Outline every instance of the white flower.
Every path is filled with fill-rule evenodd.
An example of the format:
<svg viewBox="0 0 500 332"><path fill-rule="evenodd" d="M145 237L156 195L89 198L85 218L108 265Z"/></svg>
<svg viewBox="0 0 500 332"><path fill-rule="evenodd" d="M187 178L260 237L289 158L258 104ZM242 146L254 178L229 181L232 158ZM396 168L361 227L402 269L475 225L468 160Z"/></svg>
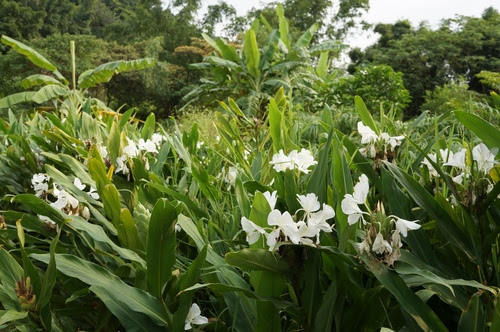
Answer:
<svg viewBox="0 0 500 332"><path fill-rule="evenodd" d="M151 139L153 143L159 147L161 144L163 140L167 140L167 138L161 134L159 133L154 133Z"/></svg>
<svg viewBox="0 0 500 332"><path fill-rule="evenodd" d="M365 126L361 121L357 123L358 133L362 136L361 143L363 144L367 144L375 142L378 138L377 134L370 128L371 127Z"/></svg>
<svg viewBox="0 0 500 332"><path fill-rule="evenodd" d="M416 223L420 220L410 221L406 220L398 217L396 217L396 230L400 232L403 237L406 237L407 235L408 230L414 230L418 229L422 226Z"/></svg>
<svg viewBox="0 0 500 332"><path fill-rule="evenodd" d="M216 141L217 143L220 142L220 137L218 134L216 137Z"/></svg>
<svg viewBox="0 0 500 332"><path fill-rule="evenodd" d="M104 146L99 145L98 148L99 153L103 159L107 158L108 154L107 148L108 147Z"/></svg>
<svg viewBox="0 0 500 332"><path fill-rule="evenodd" d="M130 172L126 164L127 158L126 154L121 156L116 159L117 168L116 166L115 174L121 171L124 175L130 174L128 173Z"/></svg>
<svg viewBox="0 0 500 332"><path fill-rule="evenodd" d="M204 144L204 142L202 141L198 141L196 147L198 149L200 149Z"/></svg>
<svg viewBox="0 0 500 332"><path fill-rule="evenodd" d="M356 246L357 251L361 254L364 251L368 253L370 253L371 249L370 245L366 237L361 243L357 243Z"/></svg>
<svg viewBox="0 0 500 332"><path fill-rule="evenodd" d="M270 226L277 226L284 234L287 237L294 243L298 243L300 239L297 233L297 224L294 222L292 217L288 211L286 211L282 214L280 211L275 209L268 215L268 219L267 221Z"/></svg>
<svg viewBox="0 0 500 332"><path fill-rule="evenodd" d="M310 215L313 212L317 212L320 208L320 204L318 200L318 198L314 193L310 193L306 195L297 195L298 201L306 215Z"/></svg>
<svg viewBox="0 0 500 332"><path fill-rule="evenodd" d="M425 159L422 162L422 164L426 165L429 171L429 174L434 177L437 177L438 175L437 171L435 169L432 165L427 158L423 158ZM438 161L437 160L436 154L428 154L429 159L430 159L434 162Z"/></svg>
<svg viewBox="0 0 500 332"><path fill-rule="evenodd" d="M442 165L446 166L450 166L455 167L462 169L466 167L465 161L466 157L466 149L461 149L460 151L455 154L454 154L450 151L449 156L442 157L444 158L442 159L447 161ZM446 151L447 149L443 150L441 150L441 155L443 156L443 152L442 151Z"/></svg>
<svg viewBox="0 0 500 332"><path fill-rule="evenodd" d="M311 214L307 222L308 226L313 232L316 237L316 243L319 244L320 230L328 233L332 232L331 225L326 222L335 216L335 212L332 207L326 204L323 204L323 209L315 213Z"/></svg>
<svg viewBox="0 0 500 332"><path fill-rule="evenodd" d="M181 227L177 222L174 227L176 232L179 232L183 229Z"/></svg>
<svg viewBox="0 0 500 332"><path fill-rule="evenodd" d="M127 146L123 148L123 152L127 157L132 158L136 157L138 155L139 151L136 145L132 140L127 137L128 146L127 144Z"/></svg>
<svg viewBox="0 0 500 332"><path fill-rule="evenodd" d="M51 224L56 225L56 222L55 222L48 217L42 215L38 215L38 217L41 221Z"/></svg>
<svg viewBox="0 0 500 332"><path fill-rule="evenodd" d="M263 194L270 206L271 210L274 210L277 200L277 191L273 191L272 193L268 191L264 193Z"/></svg>
<svg viewBox="0 0 500 332"><path fill-rule="evenodd" d="M392 234L392 247L395 248L401 248L403 245L401 241L400 233L397 228Z"/></svg>
<svg viewBox="0 0 500 332"><path fill-rule="evenodd" d="M228 171L225 176L225 182L229 184L230 186L234 186L237 176L237 168L230 166L228 169Z"/></svg>
<svg viewBox="0 0 500 332"><path fill-rule="evenodd" d="M253 244L258 241L261 235L266 233L264 229L245 217L242 217L241 220L242 229L247 233L246 239L249 244Z"/></svg>
<svg viewBox="0 0 500 332"><path fill-rule="evenodd" d="M303 221L299 221L297 224L298 229L297 230L298 242L309 245L313 245L313 241L309 238L314 236L316 235L316 231L308 225Z"/></svg>
<svg viewBox="0 0 500 332"><path fill-rule="evenodd" d="M405 137L403 136L390 136L388 140L389 144L391 147L393 149L398 146L401 145L402 141Z"/></svg>
<svg viewBox="0 0 500 332"><path fill-rule="evenodd" d="M184 330L189 330L192 328L192 324L198 325L207 324L209 320L205 317L201 315L201 311L199 307L196 303L193 303L189 310L188 314L185 320L185 323Z"/></svg>
<svg viewBox="0 0 500 332"><path fill-rule="evenodd" d="M462 172L462 173L452 178L453 181L458 184L462 184L463 180L463 178L465 175L466 174Z"/></svg>
<svg viewBox="0 0 500 332"><path fill-rule="evenodd" d="M491 169L494 165L495 161L495 157L497 150L496 148L490 151L485 144L481 143L473 148L472 153L473 158L477 163L479 171L483 171L484 173L488 174Z"/></svg>
<svg viewBox="0 0 500 332"><path fill-rule="evenodd" d="M369 184L367 176L363 173L359 178L359 182L355 185L353 194L352 195L358 204L364 204L366 201L369 190Z"/></svg>
<svg viewBox="0 0 500 332"><path fill-rule="evenodd" d="M273 155L272 160L270 163L277 172L283 172L287 170L288 169L293 169L295 165L293 160L291 160L288 156L284 154L283 150L280 150L278 153Z"/></svg>
<svg viewBox="0 0 500 332"><path fill-rule="evenodd" d="M155 141L149 140L145 141L141 138L138 143L138 148L143 151L145 151L151 153L158 153L157 146L154 142Z"/></svg>
<svg viewBox="0 0 500 332"><path fill-rule="evenodd" d="M373 243L372 248L373 251L378 254L382 254L387 251L389 253L393 252L392 251L392 246L387 242L389 241L384 240L382 234L378 233Z"/></svg>
<svg viewBox="0 0 500 332"><path fill-rule="evenodd" d="M79 203L77 199L72 196L67 192L64 190L60 190L58 193L57 198L58 198L56 202L50 204L51 206L60 210L66 209L66 208L70 209L74 209L78 207Z"/></svg>
<svg viewBox="0 0 500 332"><path fill-rule="evenodd" d="M88 194L90 196L94 199L97 200L100 198L98 192L97 194L96 188L95 188L91 186L89 191Z"/></svg>
<svg viewBox="0 0 500 332"><path fill-rule="evenodd" d="M45 174L41 173L37 173L39 174L34 174L31 181L32 183L33 188L35 191L35 196L40 197L43 193L48 191L48 182L50 178L50 177Z"/></svg>
<svg viewBox="0 0 500 332"><path fill-rule="evenodd" d="M346 194L343 199L341 203L341 207L344 214L348 216L348 220L349 225L352 225L358 222L360 218L362 219L363 223L366 223L363 217L363 214L369 214L365 212L364 212L360 209L358 205L358 201L350 194Z"/></svg>
<svg viewBox="0 0 500 332"><path fill-rule="evenodd" d="M299 153L292 154L295 150L291 153L289 157L293 160L297 169L302 172L306 174L307 174L311 171L308 168L312 166L317 164L317 161L315 161L311 151L308 150L303 148Z"/></svg>
<svg viewBox="0 0 500 332"><path fill-rule="evenodd" d="M87 185L83 184L79 178L75 178L73 184L80 190L84 190L86 186Z"/></svg>
<svg viewBox="0 0 500 332"><path fill-rule="evenodd" d="M269 251L273 251L279 237L281 230L278 228L274 230L271 233L265 234L266 238L266 243L269 247Z"/></svg>

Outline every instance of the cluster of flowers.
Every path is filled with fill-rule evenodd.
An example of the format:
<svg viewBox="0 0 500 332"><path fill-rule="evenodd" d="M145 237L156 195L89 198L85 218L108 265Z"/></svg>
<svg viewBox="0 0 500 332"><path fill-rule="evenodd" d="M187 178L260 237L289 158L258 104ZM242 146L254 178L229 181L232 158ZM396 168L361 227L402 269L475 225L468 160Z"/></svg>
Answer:
<svg viewBox="0 0 500 332"><path fill-rule="evenodd" d="M454 154L451 150L447 149L440 149L439 153L444 166L450 166L455 167L461 171L459 175L453 178L455 182L462 183L463 178L469 171L466 164L466 156L467 150L464 148ZM488 174L495 164L496 163L495 156L497 152L497 149L489 150L485 144L481 143L472 148L472 158L477 164L478 171L484 174ZM438 173L429 161L426 159L421 163L427 166L430 175L434 177L438 177ZM437 154L427 154L431 160L436 163L437 161Z"/></svg>
<svg viewBox="0 0 500 332"><path fill-rule="evenodd" d="M80 216L87 220L90 218L90 212L87 206L80 206L79 201L75 198L59 185L57 183L53 183L52 189L49 191L49 184L50 178L47 174L39 173L34 175L33 176L31 181L36 196L46 200L53 207L64 212L69 215L75 215ZM75 178L73 184L80 190L84 191L87 186L82 183L80 179ZM91 186L87 194L94 199L99 199L99 196L94 187ZM42 220L54 224L54 222L45 216L38 216ZM57 201L52 202L48 199L50 194Z"/></svg>
<svg viewBox="0 0 500 332"><path fill-rule="evenodd" d="M465 185L464 180L470 177L472 173L470 168L467 164L467 149L463 148L455 153L447 148L439 150L439 156L443 166L450 166L455 170L450 170L450 176L452 173L452 180L459 185ZM484 193L488 193L493 189L493 184L488 177L490 171L498 161L495 160L495 156L497 152L497 148L490 150L488 148L485 144L481 143L472 148L471 152L472 156L472 160L476 166L477 172L482 179L481 182L486 181L487 185L485 189ZM438 172L431 164L428 159L424 159L421 164L427 167L430 177L438 177ZM478 188L479 192L468 192L471 198L466 200L474 204L477 197L483 194L481 188ZM432 153L427 155L434 163L438 163L438 157L436 154ZM456 204L455 198L452 196L452 203ZM478 185L477 181L475 181L475 185Z"/></svg>
<svg viewBox="0 0 500 332"><path fill-rule="evenodd" d="M382 225L374 220L380 220L385 221L386 218L383 206L379 203L377 207L377 213L381 214L381 218L361 210L360 205L364 205L369 211L369 207L366 204L367 197L369 192L369 184L367 176L362 174L359 179L354 188L353 194L346 194L341 203L342 210L348 217L348 221L349 225L357 224L360 220L366 231L364 240L356 245L359 253L365 252L369 254L373 253L388 265L393 265L400 257L400 248L402 247L401 236L406 237L409 230L415 230L421 228L417 221L410 221L394 216L389 216L389 229L385 229L382 233ZM369 223L364 218L367 214L373 221ZM383 233L388 235L385 240ZM377 223L379 227L377 231ZM394 229L391 228L394 224Z"/></svg>
<svg viewBox="0 0 500 332"><path fill-rule="evenodd" d="M320 232L332 232L331 225L326 222L335 216L335 212L331 206L324 204L322 209L317 197L313 192L306 195L297 195L298 201L302 208L297 210L293 217L287 210L283 213L275 208L277 200L277 193L275 190L273 193L267 192L264 195L272 211L267 215L267 222L269 226L265 228L257 225L245 217L241 217L241 224L243 229L247 234L247 243L252 244L258 241L263 234L270 251L275 250L277 242L290 241L295 244L303 244L312 245L314 236L316 239L316 244L319 244ZM297 222L293 220L301 210L304 215Z"/></svg>
<svg viewBox="0 0 500 332"><path fill-rule="evenodd" d="M134 141L127 137L127 145L123 149L123 155L118 157L116 160L116 166L115 173L122 172L122 174L129 176L130 170L127 164L130 159L133 158L138 157L141 152L148 153L157 154L159 149L160 149L163 141L167 140L167 137L159 133L154 133L151 139L145 140L141 138L136 144ZM102 158L107 158L108 154L106 147L100 145L99 150ZM144 159L146 169L149 170L149 163L147 158Z"/></svg>
<svg viewBox="0 0 500 332"><path fill-rule="evenodd" d="M383 132L378 136L369 126L365 126L361 121L357 123L358 133L362 136L361 143L367 145L366 147L360 149L360 151L364 156L372 158L379 157L383 159L388 159L386 147L388 146L390 152L394 152L395 148L401 144L405 136L391 136L387 133ZM379 155L380 150L384 155Z"/></svg>
<svg viewBox="0 0 500 332"><path fill-rule="evenodd" d="M301 172L307 174L310 172L309 167L317 164L317 162L314 158L312 154L309 150L303 148L299 153L296 149L292 151L287 155L283 152L285 151L281 150L276 154L274 154L270 163L277 172L283 172L288 169L292 170L297 169Z"/></svg>

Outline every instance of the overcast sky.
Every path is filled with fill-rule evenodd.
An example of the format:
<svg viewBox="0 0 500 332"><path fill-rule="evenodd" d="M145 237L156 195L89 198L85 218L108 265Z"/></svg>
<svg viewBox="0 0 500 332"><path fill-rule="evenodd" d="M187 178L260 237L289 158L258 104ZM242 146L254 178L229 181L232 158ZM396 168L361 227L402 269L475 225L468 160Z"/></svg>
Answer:
<svg viewBox="0 0 500 332"><path fill-rule="evenodd" d="M428 21L431 26L436 26L443 18L451 18L457 15L476 16L480 16L486 7L492 6L500 10L500 0L370 0L370 10L365 14L364 19L371 23L392 23L400 19L408 19L415 25L422 21ZM243 15L253 7L261 7L261 3L262 5L273 1L268 0L226 0L226 2L232 5L236 8L238 15ZM347 43L351 46L365 47L373 43L377 40L377 36L373 34L365 33L349 37ZM202 0L203 6L206 7L211 4L216 4L219 0ZM163 0L168 4L168 0Z"/></svg>

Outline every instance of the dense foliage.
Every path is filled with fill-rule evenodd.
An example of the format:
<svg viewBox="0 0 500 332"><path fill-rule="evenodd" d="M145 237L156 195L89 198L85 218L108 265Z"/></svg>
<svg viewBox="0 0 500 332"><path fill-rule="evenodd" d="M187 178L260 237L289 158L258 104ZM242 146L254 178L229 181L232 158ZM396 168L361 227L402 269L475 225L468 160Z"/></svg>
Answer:
<svg viewBox="0 0 500 332"><path fill-rule="evenodd" d="M9 113L0 123L0 329L28 331L50 330L155 331L211 330L218 331L402 331L496 331L500 328L499 275L500 198L499 129L500 96L493 92L488 100L479 99L444 110L442 115L426 112L406 123L399 120L397 103L409 102L399 74L384 65L362 68L348 82L341 97L347 102L349 93L365 93L370 109L360 96L351 96L352 107L321 105L321 90L340 77L329 65L338 43L318 44L318 63L293 64L316 53L309 47L316 25L296 39L289 36L282 6L277 8L278 29L270 27L268 47L259 49L257 39L259 20L246 32L242 51L222 39L205 38L215 52L203 64L219 82L208 82L204 98L219 98L214 89L221 88L220 112L208 111L215 133L201 129L203 112L193 114L181 130L175 121L158 124L154 112L141 122L133 109L113 110L95 96L91 90L113 82L114 75L124 72L143 73L156 63L150 58L109 62L77 74L76 51L72 42L68 73L27 45L3 35L0 42L44 73L23 76L21 86L29 90L0 98L0 106ZM283 80L272 90L260 90L258 107L242 108L256 92L257 82ZM387 85L377 92L374 75ZM248 100L235 100L235 89ZM455 94L446 89L438 97ZM369 78L371 87L358 83ZM301 76L291 80L296 69Z"/></svg>

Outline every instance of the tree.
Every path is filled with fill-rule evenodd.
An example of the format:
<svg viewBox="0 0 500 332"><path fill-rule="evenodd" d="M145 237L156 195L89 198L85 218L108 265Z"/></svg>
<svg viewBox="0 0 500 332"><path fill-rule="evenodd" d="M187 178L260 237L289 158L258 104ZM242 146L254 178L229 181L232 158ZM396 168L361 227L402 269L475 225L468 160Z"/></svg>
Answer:
<svg viewBox="0 0 500 332"><path fill-rule="evenodd" d="M419 108L424 101L426 91L430 91L462 76L467 80L471 89L482 92L484 88L479 79L475 75L484 70L496 72L500 71L500 55L498 51L500 47L500 14L492 8L488 8L481 18L467 17L460 17L443 21L438 29L432 30L423 23L417 28L412 28L407 21L401 21L394 24L381 24L376 26L374 30L380 34L378 42L363 51L356 49L350 52L352 63L348 71L354 72L356 67L368 63L390 65L394 70L403 72L404 84L412 96L412 102L404 114L408 117L413 116L419 113Z"/></svg>

